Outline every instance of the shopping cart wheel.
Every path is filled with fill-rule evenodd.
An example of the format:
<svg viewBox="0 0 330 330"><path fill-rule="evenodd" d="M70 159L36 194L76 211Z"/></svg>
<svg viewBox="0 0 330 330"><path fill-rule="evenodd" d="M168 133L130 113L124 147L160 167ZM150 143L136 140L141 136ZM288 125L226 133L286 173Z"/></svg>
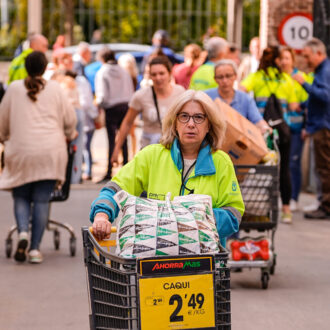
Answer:
<svg viewBox="0 0 330 330"><path fill-rule="evenodd" d="M72 257L75 256L76 252L76 239L75 237L71 237L70 240L70 254Z"/></svg>
<svg viewBox="0 0 330 330"><path fill-rule="evenodd" d="M55 230L54 233L54 238L53 236L54 242L54 244L55 250L59 250L60 244L60 232L57 230Z"/></svg>
<svg viewBox="0 0 330 330"><path fill-rule="evenodd" d="M276 258L276 256L278 255L274 254L274 257L272 266L270 268L270 274L273 275L275 274Z"/></svg>
<svg viewBox="0 0 330 330"><path fill-rule="evenodd" d="M262 273L261 279L262 283L262 289L266 289L268 288L269 274L269 273L265 271L263 272Z"/></svg>
<svg viewBox="0 0 330 330"><path fill-rule="evenodd" d="M12 239L7 239L5 242L6 253L6 257L9 258L11 257L12 249Z"/></svg>

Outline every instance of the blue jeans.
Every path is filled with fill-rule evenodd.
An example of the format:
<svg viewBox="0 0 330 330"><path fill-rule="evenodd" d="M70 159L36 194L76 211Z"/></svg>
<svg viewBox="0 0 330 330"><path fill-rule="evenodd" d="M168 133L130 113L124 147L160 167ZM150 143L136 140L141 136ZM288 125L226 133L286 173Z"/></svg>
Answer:
<svg viewBox="0 0 330 330"><path fill-rule="evenodd" d="M291 137L290 160L290 170L292 189L291 198L296 201L298 201L298 197L300 192L301 186L301 159L303 147L304 142L301 137L301 133L295 132L291 132Z"/></svg>
<svg viewBox="0 0 330 330"><path fill-rule="evenodd" d="M92 165L93 163L91 149L91 143L94 132L94 130L90 130L85 133L85 137L86 141L85 142L85 146L83 152L83 159L86 167L85 168L84 173L89 176L92 176Z"/></svg>
<svg viewBox="0 0 330 330"><path fill-rule="evenodd" d="M76 184L80 183L82 174L83 153L84 145L84 114L83 110L77 109L75 109L76 114L77 118L77 122L76 131L77 129L79 135L71 143L71 145L76 145L76 152L74 156L73 163L72 174L71 179L71 183Z"/></svg>
<svg viewBox="0 0 330 330"><path fill-rule="evenodd" d="M55 186L56 180L45 180L43 181L39 181L28 183L18 187L13 188L12 194L14 199L14 211L19 234L21 232L28 232L30 219L32 224L32 232L30 250L38 249L45 229L48 221L49 211L49 202L51 193Z"/></svg>

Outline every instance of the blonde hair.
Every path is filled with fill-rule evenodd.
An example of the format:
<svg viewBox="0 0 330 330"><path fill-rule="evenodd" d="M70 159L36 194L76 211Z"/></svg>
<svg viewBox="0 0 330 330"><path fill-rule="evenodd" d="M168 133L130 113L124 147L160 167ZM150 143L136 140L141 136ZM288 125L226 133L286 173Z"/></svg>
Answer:
<svg viewBox="0 0 330 330"><path fill-rule="evenodd" d="M198 102L203 109L208 119L210 127L209 131L206 136L206 138L211 147L212 151L219 150L223 142L226 128L226 122L220 110L208 95L201 91L187 90L174 100L162 122L162 136L160 143L169 149L171 146L174 140L178 135L176 129L177 115L186 103L191 102Z"/></svg>
<svg viewBox="0 0 330 330"><path fill-rule="evenodd" d="M135 58L134 57L134 56L128 53L126 53L121 55L120 55L118 59L118 65L120 66L129 72L131 76L132 77L136 78L138 75L138 70Z"/></svg>

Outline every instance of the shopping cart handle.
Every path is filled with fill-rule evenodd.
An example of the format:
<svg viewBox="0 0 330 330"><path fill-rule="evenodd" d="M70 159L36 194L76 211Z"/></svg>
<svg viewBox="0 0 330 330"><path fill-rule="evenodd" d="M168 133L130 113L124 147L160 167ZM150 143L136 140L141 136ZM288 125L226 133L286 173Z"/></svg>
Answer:
<svg viewBox="0 0 330 330"><path fill-rule="evenodd" d="M105 248L109 250L107 251L111 251L108 249L111 247L115 247L116 245L116 240L114 239L104 239L100 240L95 237L93 233L93 226L89 227L89 231L93 236L93 237L96 241L99 246L99 248ZM111 227L111 233L115 233L117 232L117 228L114 226L115 227Z"/></svg>
<svg viewBox="0 0 330 330"><path fill-rule="evenodd" d="M117 231L117 227L116 226L112 226L111 229L111 233L116 233ZM89 230L93 235L93 228L91 225L89 228Z"/></svg>

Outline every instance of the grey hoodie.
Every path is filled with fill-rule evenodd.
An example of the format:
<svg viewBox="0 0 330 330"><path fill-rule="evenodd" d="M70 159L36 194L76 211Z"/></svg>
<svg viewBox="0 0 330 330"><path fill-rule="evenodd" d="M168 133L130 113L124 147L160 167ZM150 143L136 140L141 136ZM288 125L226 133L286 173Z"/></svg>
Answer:
<svg viewBox="0 0 330 330"><path fill-rule="evenodd" d="M128 103L130 100L134 92L133 82L128 72L127 72L117 64L104 63L99 70L96 75L95 80L95 89L96 101L97 105L105 109L109 108L122 103Z"/></svg>

